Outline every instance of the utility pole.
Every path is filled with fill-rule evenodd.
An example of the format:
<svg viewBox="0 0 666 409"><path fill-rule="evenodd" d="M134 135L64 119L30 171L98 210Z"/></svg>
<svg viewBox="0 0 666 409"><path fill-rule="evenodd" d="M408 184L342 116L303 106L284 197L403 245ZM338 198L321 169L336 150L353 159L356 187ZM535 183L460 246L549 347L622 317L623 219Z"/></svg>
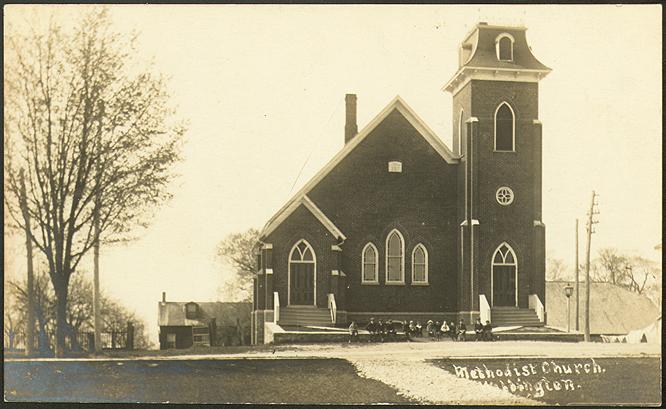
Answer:
<svg viewBox="0 0 666 409"><path fill-rule="evenodd" d="M585 316L585 327L584 338L585 342L590 342L590 325L589 321L590 313L590 259L591 236L594 232L594 224L599 223L593 217L599 213L597 209L598 203L595 199L599 196L593 191L591 201L590 208L587 214L588 216L588 220L586 228L587 232L586 261L586 293Z"/></svg>
<svg viewBox="0 0 666 409"><path fill-rule="evenodd" d="M30 217L27 204L27 196L26 192L24 170L20 169L21 197L21 204L22 215L24 219L24 226L26 238L27 268L27 305L26 343L25 352L26 355L32 355L34 351L34 325L35 321L34 314L34 285L33 262L32 240L31 235Z"/></svg>
<svg viewBox="0 0 666 409"><path fill-rule="evenodd" d="M580 330L579 325L579 298L580 300L579 293L579 244L578 240L579 236L578 231L578 219L576 219L575 228L575 281L576 304L575 305L575 330L578 331Z"/></svg>

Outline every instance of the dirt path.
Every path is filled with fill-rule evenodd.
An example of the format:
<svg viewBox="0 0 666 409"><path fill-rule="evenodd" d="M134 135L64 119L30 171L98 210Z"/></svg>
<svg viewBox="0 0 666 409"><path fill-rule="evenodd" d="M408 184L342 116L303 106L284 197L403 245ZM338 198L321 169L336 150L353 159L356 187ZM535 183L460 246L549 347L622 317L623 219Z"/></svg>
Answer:
<svg viewBox="0 0 666 409"><path fill-rule="evenodd" d="M357 357L348 359L356 368L360 375L366 378L377 380L396 389L398 394L425 404L504 405L542 405L542 403L529 399L517 396L498 388L459 378L420 359L407 360L403 359Z"/></svg>

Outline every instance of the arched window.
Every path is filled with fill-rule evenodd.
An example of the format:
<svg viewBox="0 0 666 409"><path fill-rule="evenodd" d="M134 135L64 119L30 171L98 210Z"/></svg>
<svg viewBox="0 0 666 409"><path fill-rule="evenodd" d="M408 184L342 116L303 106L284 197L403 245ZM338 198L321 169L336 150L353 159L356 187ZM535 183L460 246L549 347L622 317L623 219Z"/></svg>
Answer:
<svg viewBox="0 0 666 409"><path fill-rule="evenodd" d="M368 243L363 249L362 254L362 283L370 283L374 284L378 283L378 252L376 248L372 243Z"/></svg>
<svg viewBox="0 0 666 409"><path fill-rule="evenodd" d="M464 155L463 142L464 119L464 111L462 108L460 111L458 125L458 155Z"/></svg>
<svg viewBox="0 0 666 409"><path fill-rule="evenodd" d="M515 151L515 118L514 111L508 103L502 102L496 109L494 118L495 142L495 151Z"/></svg>
<svg viewBox="0 0 666 409"><path fill-rule="evenodd" d="M315 278L316 272L316 256L313 249L307 241L302 239L292 247L289 257L289 268L288 273L289 277L288 288L289 295L288 304L305 305L316 305L316 282Z"/></svg>
<svg viewBox="0 0 666 409"><path fill-rule="evenodd" d="M414 249L412 253L412 283L417 284L424 284L428 283L428 254L426 248L422 244L418 244Z"/></svg>
<svg viewBox="0 0 666 409"><path fill-rule="evenodd" d="M314 254L309 244L304 240L300 240L292 249L290 259L290 261L295 262L314 262Z"/></svg>
<svg viewBox="0 0 666 409"><path fill-rule="evenodd" d="M513 49L514 39L510 34L504 33L496 38L496 52L498 60L503 61L513 61Z"/></svg>
<svg viewBox="0 0 666 409"><path fill-rule="evenodd" d="M518 265L516 255L512 248L505 242L497 248L493 254L492 262L491 279L492 295L491 300L492 306L517 306L517 269Z"/></svg>
<svg viewBox="0 0 666 409"><path fill-rule="evenodd" d="M386 243L386 283L404 283L404 239L398 230L394 230L387 236Z"/></svg>

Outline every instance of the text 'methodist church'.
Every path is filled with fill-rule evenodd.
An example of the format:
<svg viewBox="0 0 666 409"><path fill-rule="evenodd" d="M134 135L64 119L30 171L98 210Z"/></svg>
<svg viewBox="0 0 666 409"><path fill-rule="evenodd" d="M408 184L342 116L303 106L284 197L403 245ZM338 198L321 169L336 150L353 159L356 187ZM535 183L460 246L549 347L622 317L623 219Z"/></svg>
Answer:
<svg viewBox="0 0 666 409"><path fill-rule="evenodd" d="M453 146L449 149L399 96L357 133L355 95L346 95L345 146L265 224L260 237L252 319L254 344L264 342L264 324L274 322L281 326L345 324L354 319L362 325L371 318L401 320L465 320L468 324L477 317L510 324L512 320L531 319L545 323L545 226L542 220L542 125L538 118L538 84L551 70L536 59L526 41L526 28L478 23L464 39L459 48L459 69L442 89L453 94Z"/></svg>

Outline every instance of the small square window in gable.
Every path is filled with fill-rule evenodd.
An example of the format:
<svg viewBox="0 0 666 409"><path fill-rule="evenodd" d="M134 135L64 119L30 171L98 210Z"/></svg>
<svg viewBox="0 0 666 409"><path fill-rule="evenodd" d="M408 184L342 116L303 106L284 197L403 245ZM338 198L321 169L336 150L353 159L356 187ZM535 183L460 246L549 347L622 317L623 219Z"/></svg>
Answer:
<svg viewBox="0 0 666 409"><path fill-rule="evenodd" d="M393 173L402 173L402 162L398 161L391 161L389 162L388 163L388 172Z"/></svg>

